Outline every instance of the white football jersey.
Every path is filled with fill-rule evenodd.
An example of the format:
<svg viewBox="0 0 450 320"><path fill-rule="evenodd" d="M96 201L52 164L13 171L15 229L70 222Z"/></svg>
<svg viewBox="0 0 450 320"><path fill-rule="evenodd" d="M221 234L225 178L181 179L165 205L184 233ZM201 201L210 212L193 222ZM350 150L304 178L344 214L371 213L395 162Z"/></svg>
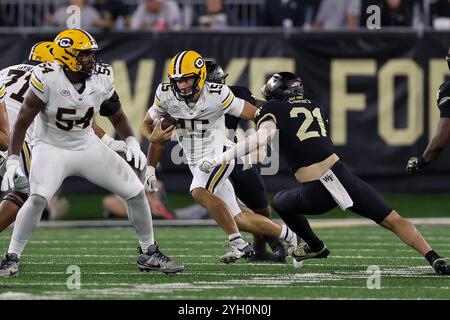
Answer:
<svg viewBox="0 0 450 320"><path fill-rule="evenodd" d="M4 100L4 99L6 92L6 87L1 81L0 83L0 102L3 102Z"/></svg>
<svg viewBox="0 0 450 320"><path fill-rule="evenodd" d="M29 82L34 65L28 64L17 64L0 70L0 80L6 87L6 91L4 97L7 112L10 132L12 131L25 96L29 88ZM29 143L31 142L31 135L33 131L33 123L32 123L26 133L25 141Z"/></svg>
<svg viewBox="0 0 450 320"><path fill-rule="evenodd" d="M169 83L164 83L159 85L156 92L153 104L148 112L152 119L156 120L167 113L178 121L176 133L178 141L182 147L189 163L192 164L197 163L201 158L223 152L225 146L232 146L234 143L227 139L226 135L225 118L224 114L229 113L235 116L241 116L245 101L235 96L227 85L223 85L205 82L203 89L197 102L191 107L186 104L186 102L178 100L173 93Z"/></svg>
<svg viewBox="0 0 450 320"><path fill-rule="evenodd" d="M77 150L83 149L87 147L86 143L90 136L94 134L92 127L93 116L99 112L101 104L112 96L114 92L113 79L113 72L111 66L103 64L97 66L97 72L95 73L85 81L85 90L80 94L66 76L62 68L59 64L55 63L44 63L35 67L30 79L30 88L46 105L45 109L39 113L35 120L35 127L33 133L33 144L38 144L42 142L66 149Z"/></svg>

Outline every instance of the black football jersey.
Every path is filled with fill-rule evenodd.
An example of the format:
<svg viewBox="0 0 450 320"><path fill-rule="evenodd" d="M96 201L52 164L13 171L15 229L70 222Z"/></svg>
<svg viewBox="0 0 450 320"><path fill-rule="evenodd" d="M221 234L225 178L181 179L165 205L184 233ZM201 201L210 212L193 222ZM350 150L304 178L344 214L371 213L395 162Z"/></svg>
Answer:
<svg viewBox="0 0 450 320"><path fill-rule="evenodd" d="M440 110L440 117L442 118L446 118L450 117L450 81L445 81L440 87L438 93L438 98L437 103Z"/></svg>
<svg viewBox="0 0 450 320"><path fill-rule="evenodd" d="M304 167L322 161L334 153L334 146L328 134L329 127L327 114L319 104L312 100L295 97L286 101L270 100L257 110L255 121L258 127L265 120L272 119L276 124L279 134L279 144L281 153L284 155L290 167L294 171L301 167Z"/></svg>
<svg viewBox="0 0 450 320"><path fill-rule="evenodd" d="M256 100L249 89L245 87L241 86L230 86L230 88L233 94L237 97L249 102L254 105L256 105ZM241 119L237 117L227 114L226 113L225 118L225 122L226 128L236 130L238 126L238 124Z"/></svg>

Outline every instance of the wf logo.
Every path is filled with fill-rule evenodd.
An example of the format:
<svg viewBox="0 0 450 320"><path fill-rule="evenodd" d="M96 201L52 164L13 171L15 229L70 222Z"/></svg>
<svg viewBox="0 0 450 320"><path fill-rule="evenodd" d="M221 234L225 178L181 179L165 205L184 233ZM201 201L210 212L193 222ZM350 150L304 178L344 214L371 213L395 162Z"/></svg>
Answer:
<svg viewBox="0 0 450 320"><path fill-rule="evenodd" d="M325 182L329 182L334 181L334 179L332 175L327 175L323 177L323 179Z"/></svg>

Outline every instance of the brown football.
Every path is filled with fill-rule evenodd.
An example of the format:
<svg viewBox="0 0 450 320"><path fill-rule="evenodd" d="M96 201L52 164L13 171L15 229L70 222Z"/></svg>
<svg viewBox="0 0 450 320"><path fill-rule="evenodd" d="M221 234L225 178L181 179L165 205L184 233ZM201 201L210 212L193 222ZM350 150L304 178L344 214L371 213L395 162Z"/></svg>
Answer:
<svg viewBox="0 0 450 320"><path fill-rule="evenodd" d="M176 127L177 123L177 120L170 116L171 115L166 114L162 116L161 124L161 128L162 130L166 130L168 128L173 125L174 126Z"/></svg>

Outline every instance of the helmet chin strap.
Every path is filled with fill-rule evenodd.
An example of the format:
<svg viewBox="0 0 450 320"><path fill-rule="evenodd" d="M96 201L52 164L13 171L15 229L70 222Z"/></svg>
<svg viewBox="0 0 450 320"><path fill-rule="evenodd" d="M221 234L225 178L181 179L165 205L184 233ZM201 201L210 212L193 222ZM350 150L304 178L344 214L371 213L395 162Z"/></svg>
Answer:
<svg viewBox="0 0 450 320"><path fill-rule="evenodd" d="M198 85L198 83L200 80L200 78L193 83L193 84L191 88L193 92L188 95L184 95L178 87L177 88L176 80L171 80L171 87L173 92L175 96L179 101L183 101L187 103L200 91L200 89Z"/></svg>

